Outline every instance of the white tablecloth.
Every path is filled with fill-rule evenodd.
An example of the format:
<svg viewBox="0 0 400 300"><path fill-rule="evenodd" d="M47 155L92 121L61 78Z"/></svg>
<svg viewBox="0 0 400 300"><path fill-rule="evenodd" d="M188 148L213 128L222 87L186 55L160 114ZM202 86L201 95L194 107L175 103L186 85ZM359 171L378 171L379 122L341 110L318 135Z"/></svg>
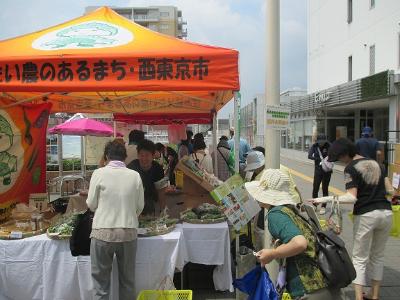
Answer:
<svg viewBox="0 0 400 300"><path fill-rule="evenodd" d="M89 256L71 257L68 241L49 240L45 234L35 237L13 241L0 240L0 300L46 299L51 300L83 300L92 299L92 285ZM183 268L185 255L183 246L181 229L179 228L166 235L148 238L139 238L136 259L136 290L149 289L156 289L162 280L168 275L172 277L176 268L180 270ZM112 280L112 294L111 299L117 299L117 286L118 280L116 262L114 260Z"/></svg>
<svg viewBox="0 0 400 300"><path fill-rule="evenodd" d="M10 241L0 240L0 300L23 300L27 299L60 300L92 300L92 285L89 256L71 257L68 241L49 240L46 235L41 235L21 240ZM226 223L203 225L197 225L184 223L168 234L149 238L139 238L136 259L136 288L137 292L143 289L156 289L166 276L173 276L175 269L182 270L185 263L190 262L208 265L217 265L213 275L215 289L223 291L228 290L233 291L232 284L229 230ZM118 287L117 289L118 277L116 261L114 260L111 289L111 299L117 299Z"/></svg>
<svg viewBox="0 0 400 300"><path fill-rule="evenodd" d="M232 282L231 263L229 228L226 222L222 223L212 224L195 224L183 223L181 227L182 229L186 255L185 261L195 263L209 265L217 265L213 274L214 285L216 290L224 291L228 290L232 292L233 290Z"/></svg>

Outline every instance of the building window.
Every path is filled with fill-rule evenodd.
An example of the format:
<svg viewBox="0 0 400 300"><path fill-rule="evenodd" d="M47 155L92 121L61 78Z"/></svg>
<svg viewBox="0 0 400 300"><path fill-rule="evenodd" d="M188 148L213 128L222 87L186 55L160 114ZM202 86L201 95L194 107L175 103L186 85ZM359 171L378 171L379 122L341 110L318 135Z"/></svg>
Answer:
<svg viewBox="0 0 400 300"><path fill-rule="evenodd" d="M370 75L376 74L375 73L375 45L371 45L373 46L370 46Z"/></svg>
<svg viewBox="0 0 400 300"><path fill-rule="evenodd" d="M352 81L352 56L349 56L348 59L348 81Z"/></svg>
<svg viewBox="0 0 400 300"><path fill-rule="evenodd" d="M155 24L149 24L148 28L151 30L156 31L158 31L158 26Z"/></svg>
<svg viewBox="0 0 400 300"><path fill-rule="evenodd" d="M352 0L348 0L348 8L347 6L348 15L347 22L350 24L353 20L353 2Z"/></svg>
<svg viewBox="0 0 400 300"><path fill-rule="evenodd" d="M370 9L371 9L375 8L375 0L370 0Z"/></svg>
<svg viewBox="0 0 400 300"><path fill-rule="evenodd" d="M160 12L160 16L163 17L169 17L169 12Z"/></svg>
<svg viewBox="0 0 400 300"><path fill-rule="evenodd" d="M169 25L167 24L161 24L160 27L161 30L168 30L169 29Z"/></svg>

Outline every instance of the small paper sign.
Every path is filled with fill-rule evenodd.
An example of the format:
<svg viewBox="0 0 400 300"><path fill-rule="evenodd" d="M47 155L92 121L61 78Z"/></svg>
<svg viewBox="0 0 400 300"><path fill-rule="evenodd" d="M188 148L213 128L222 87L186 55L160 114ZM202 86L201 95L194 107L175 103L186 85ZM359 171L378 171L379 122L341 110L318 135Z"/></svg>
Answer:
<svg viewBox="0 0 400 300"><path fill-rule="evenodd" d="M23 235L22 236L22 232L18 231L12 231L10 234L10 239L22 239Z"/></svg>
<svg viewBox="0 0 400 300"><path fill-rule="evenodd" d="M393 188L397 189L399 188L400 178L400 174L394 173L393 172L393 177L392 184Z"/></svg>

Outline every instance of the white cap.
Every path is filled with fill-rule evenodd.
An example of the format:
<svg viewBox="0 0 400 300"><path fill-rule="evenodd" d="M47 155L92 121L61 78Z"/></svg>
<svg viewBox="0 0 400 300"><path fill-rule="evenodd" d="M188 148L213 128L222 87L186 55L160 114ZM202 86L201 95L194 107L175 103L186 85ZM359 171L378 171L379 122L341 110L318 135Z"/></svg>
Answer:
<svg viewBox="0 0 400 300"><path fill-rule="evenodd" d="M261 152L257 151L250 151L252 152L248 152L246 160L246 167L244 171L252 171L264 166L265 164L265 158L263 154Z"/></svg>

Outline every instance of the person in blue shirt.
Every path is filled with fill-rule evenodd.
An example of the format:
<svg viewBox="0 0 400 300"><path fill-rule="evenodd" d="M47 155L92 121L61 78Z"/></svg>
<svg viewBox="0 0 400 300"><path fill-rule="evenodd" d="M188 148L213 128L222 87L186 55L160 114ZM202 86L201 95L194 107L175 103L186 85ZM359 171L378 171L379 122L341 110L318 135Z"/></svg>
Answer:
<svg viewBox="0 0 400 300"><path fill-rule="evenodd" d="M245 164L246 162L246 158L247 154L251 149L248 143L245 139L240 137L239 152L239 160L241 164ZM231 138L228 142L229 145L231 149L234 149L234 127L230 128L230 134Z"/></svg>
<svg viewBox="0 0 400 300"><path fill-rule="evenodd" d="M358 141L357 139L356 145L357 153L366 158L370 158L371 159L376 160L380 158L381 152L381 148L379 143L377 139L373 137L372 127L367 126L363 128L361 137Z"/></svg>

